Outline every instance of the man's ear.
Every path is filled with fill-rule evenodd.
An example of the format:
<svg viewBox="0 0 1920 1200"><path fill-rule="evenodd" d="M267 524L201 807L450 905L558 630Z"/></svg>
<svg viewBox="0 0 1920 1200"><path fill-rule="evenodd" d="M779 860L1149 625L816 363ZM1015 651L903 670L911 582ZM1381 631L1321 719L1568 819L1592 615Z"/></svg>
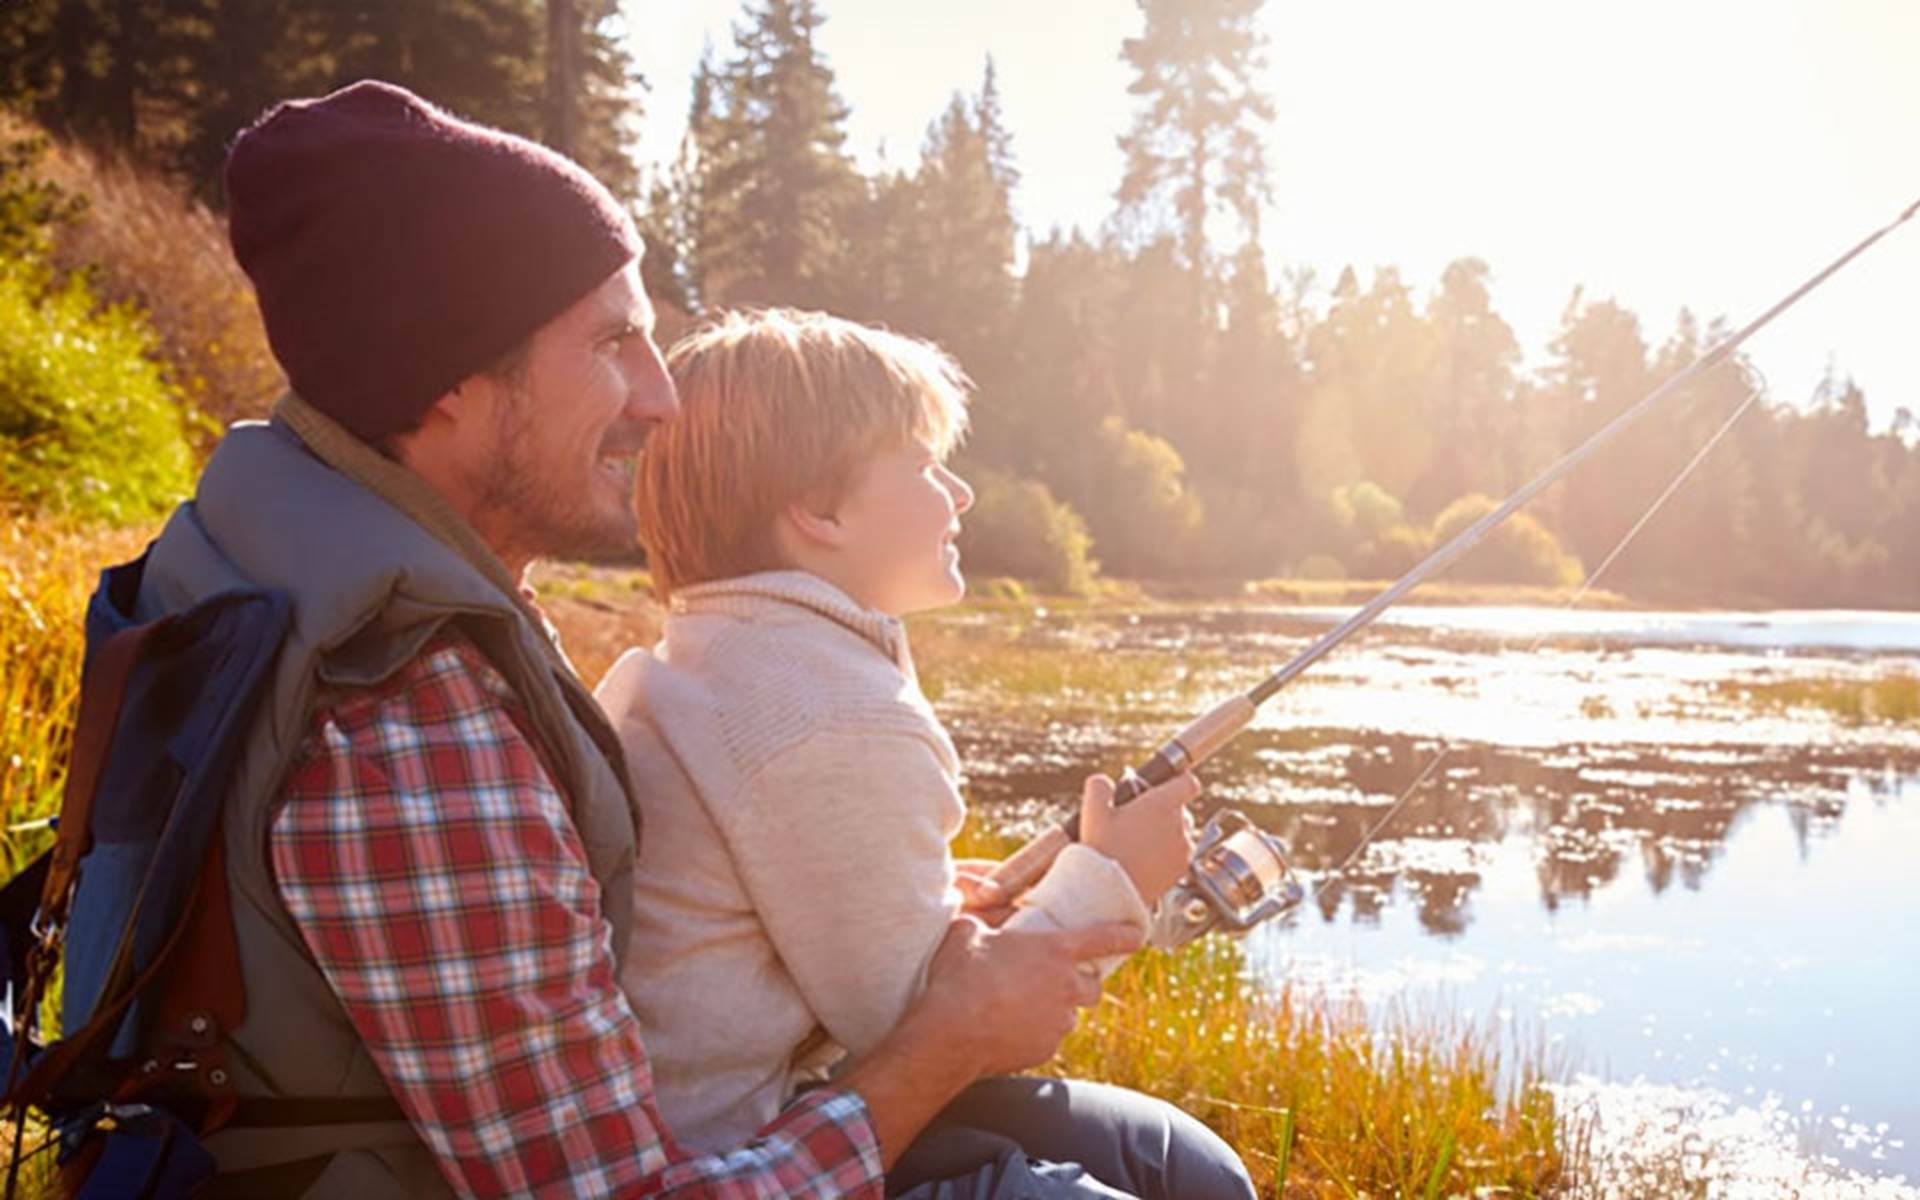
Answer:
<svg viewBox="0 0 1920 1200"><path fill-rule="evenodd" d="M470 376L444 393L424 412L411 430L393 436L385 444L390 456L419 471L422 459L437 460L448 454L467 436L494 418L488 407L491 393L486 389L489 381L479 376Z"/></svg>
<svg viewBox="0 0 1920 1200"><path fill-rule="evenodd" d="M449 423L456 427L480 422L490 424L499 418L494 406L499 399L500 381L485 374L473 374L462 380L440 396L428 410L423 420Z"/></svg>

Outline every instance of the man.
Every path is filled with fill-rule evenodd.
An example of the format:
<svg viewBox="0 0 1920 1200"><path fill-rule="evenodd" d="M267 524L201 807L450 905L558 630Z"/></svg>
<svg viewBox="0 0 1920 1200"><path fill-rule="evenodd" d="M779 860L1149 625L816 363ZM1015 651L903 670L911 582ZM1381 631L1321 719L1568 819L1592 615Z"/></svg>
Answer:
<svg viewBox="0 0 1920 1200"><path fill-rule="evenodd" d="M507 1195L880 1196L883 1172L946 1103L976 1078L1045 1060L1098 989L1079 964L1134 947L1130 929L1019 936L958 922L934 962L928 993L882 1044L834 1084L800 1098L746 1145L726 1154L683 1156L655 1114L641 1033L615 980L628 929L637 831L618 745L519 582L535 555L587 555L632 545L628 468L651 428L676 412L636 269L640 243L616 201L578 166L529 142L454 119L395 86L363 82L321 99L283 104L238 138L227 167L232 239L291 387L270 423L236 426L150 552L140 590L141 617L152 618L237 585L289 592L295 621L249 735L222 818L225 870L247 1000L246 1018L222 1034L239 1095L280 1101L307 1124L233 1127L209 1139L222 1171L215 1194L341 1196Z"/></svg>

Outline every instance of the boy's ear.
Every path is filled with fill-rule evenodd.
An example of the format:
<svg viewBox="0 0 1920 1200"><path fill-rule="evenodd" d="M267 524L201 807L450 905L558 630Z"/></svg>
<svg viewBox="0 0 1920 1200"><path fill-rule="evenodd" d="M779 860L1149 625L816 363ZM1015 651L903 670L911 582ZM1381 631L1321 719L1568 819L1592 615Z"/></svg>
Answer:
<svg viewBox="0 0 1920 1200"><path fill-rule="evenodd" d="M782 517L799 537L809 544L828 549L840 549L846 544L846 532L830 499L822 494L791 500L782 512Z"/></svg>

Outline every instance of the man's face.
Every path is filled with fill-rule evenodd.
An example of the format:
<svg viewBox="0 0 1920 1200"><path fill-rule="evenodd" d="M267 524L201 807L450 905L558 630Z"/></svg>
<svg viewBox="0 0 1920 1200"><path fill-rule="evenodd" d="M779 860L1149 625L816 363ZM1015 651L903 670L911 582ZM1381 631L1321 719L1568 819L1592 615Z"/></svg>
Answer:
<svg viewBox="0 0 1920 1200"><path fill-rule="evenodd" d="M628 265L537 332L517 373L501 382L496 442L476 483L478 499L505 557L591 558L627 553L638 536L630 500L635 459L652 427L677 413L675 389L653 338L654 312L639 281L637 264Z"/></svg>

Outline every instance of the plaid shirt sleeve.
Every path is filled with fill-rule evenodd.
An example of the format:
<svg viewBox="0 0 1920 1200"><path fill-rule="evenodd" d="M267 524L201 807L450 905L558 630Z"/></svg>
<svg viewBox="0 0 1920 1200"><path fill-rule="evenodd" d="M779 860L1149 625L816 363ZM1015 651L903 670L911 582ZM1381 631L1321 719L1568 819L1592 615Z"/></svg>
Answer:
<svg viewBox="0 0 1920 1200"><path fill-rule="evenodd" d="M322 711L288 784L269 837L280 897L397 1098L455 1190L462 1196L881 1197L878 1144L863 1102L850 1091L817 1090L786 1110L748 1145L721 1155L687 1156L677 1149L657 1113L638 1023L617 984L597 887L562 798L516 718L516 702L502 678L465 639L442 635L389 682Z"/></svg>

